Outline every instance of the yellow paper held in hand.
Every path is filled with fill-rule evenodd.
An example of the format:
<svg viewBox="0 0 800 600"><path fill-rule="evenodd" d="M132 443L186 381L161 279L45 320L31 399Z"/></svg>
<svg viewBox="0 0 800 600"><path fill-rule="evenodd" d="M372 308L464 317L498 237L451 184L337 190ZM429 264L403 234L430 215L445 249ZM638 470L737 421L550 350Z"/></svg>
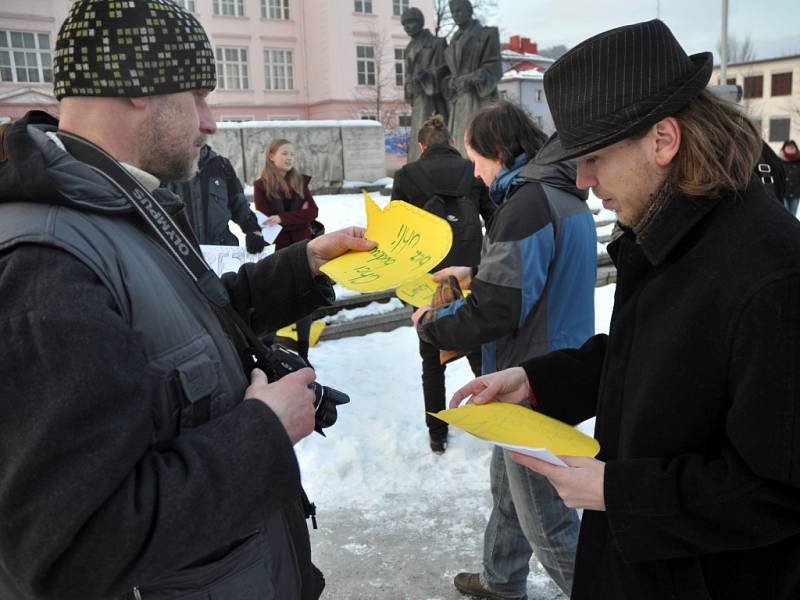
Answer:
<svg viewBox="0 0 800 600"><path fill-rule="evenodd" d="M326 325L324 321L319 320L312 322L309 335L309 346L312 347L316 345ZM295 324L279 329L276 333L277 336L291 339L297 341L298 339L296 324Z"/></svg>
<svg viewBox="0 0 800 600"><path fill-rule="evenodd" d="M468 404L459 408L444 410L434 414L438 418L462 429L476 436L490 441L535 448L545 448L557 455L595 457L600 449L598 441L586 435L569 425L520 405L498 402L481 405Z"/></svg>
<svg viewBox="0 0 800 600"><path fill-rule="evenodd" d="M405 282L401 286L397 288L395 293L398 298L407 303L417 308L432 304L432 298L438 286L432 274L427 273L419 278ZM469 289L461 291L465 297L471 293Z"/></svg>
<svg viewBox="0 0 800 600"><path fill-rule="evenodd" d="M448 253L452 244L452 229L446 221L428 212L401 201L392 201L382 211L369 195L364 193L367 218L366 238L377 243L377 247L370 252L349 252L323 265L321 270L345 288L360 292L375 292L394 288L425 273L438 264Z"/></svg>
<svg viewBox="0 0 800 600"><path fill-rule="evenodd" d="M403 284L397 288L395 293L398 298L407 303L417 308L422 306L431 304L432 297L438 286L438 284L431 274L427 273L421 277L414 279Z"/></svg>

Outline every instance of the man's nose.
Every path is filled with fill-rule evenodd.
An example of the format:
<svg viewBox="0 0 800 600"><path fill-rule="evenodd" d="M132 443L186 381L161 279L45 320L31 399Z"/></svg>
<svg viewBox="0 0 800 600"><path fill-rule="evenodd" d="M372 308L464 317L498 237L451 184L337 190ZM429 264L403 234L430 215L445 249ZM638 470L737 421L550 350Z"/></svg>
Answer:
<svg viewBox="0 0 800 600"><path fill-rule="evenodd" d="M590 169L588 169L583 161L578 161L576 177L576 186L580 189L588 189L596 184L596 178L590 173Z"/></svg>
<svg viewBox="0 0 800 600"><path fill-rule="evenodd" d="M203 98L199 103L198 109L199 113L199 130L205 134L211 134L215 133L217 129L215 120L205 99Z"/></svg>

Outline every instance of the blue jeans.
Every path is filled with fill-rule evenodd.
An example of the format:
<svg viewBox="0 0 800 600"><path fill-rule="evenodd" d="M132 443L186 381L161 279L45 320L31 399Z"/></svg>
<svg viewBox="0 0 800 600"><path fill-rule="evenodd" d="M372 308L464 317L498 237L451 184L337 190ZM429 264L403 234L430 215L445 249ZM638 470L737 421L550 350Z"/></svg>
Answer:
<svg viewBox="0 0 800 600"><path fill-rule="evenodd" d="M520 596L526 593L530 557L534 554L550 576L568 597L571 592L580 522L576 511L566 507L556 491L546 478L514 462L507 452L496 446L493 451L490 474L493 508L485 531L482 582L484 586L502 595Z"/></svg>

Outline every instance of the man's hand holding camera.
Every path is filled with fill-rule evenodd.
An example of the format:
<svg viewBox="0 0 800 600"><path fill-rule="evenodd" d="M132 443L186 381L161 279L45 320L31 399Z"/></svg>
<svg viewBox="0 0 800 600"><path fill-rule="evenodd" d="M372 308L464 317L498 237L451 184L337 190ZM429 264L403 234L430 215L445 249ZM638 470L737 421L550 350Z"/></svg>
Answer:
<svg viewBox="0 0 800 600"><path fill-rule="evenodd" d="M251 383L245 392L245 398L253 398L261 401L272 409L286 430L289 437L294 445L314 431L315 421L314 393L308 386L317 379L314 370L310 368L304 368L283 377L273 383L269 383L264 372L259 369L254 369L251 373Z"/></svg>

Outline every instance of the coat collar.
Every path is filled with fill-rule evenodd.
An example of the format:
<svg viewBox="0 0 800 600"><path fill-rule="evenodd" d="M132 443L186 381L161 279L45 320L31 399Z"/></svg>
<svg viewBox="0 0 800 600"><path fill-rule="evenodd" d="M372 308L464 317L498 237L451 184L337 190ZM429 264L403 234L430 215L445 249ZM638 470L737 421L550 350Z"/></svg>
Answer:
<svg viewBox="0 0 800 600"><path fill-rule="evenodd" d="M645 257L652 266L657 266L663 262L670 253L699 221L715 208L717 204L726 198L709 198L676 194L662 210L648 227L645 235L638 240L630 229L624 228L625 233L622 237L635 240ZM609 244L609 249L611 256L615 256L622 239L618 239Z"/></svg>

